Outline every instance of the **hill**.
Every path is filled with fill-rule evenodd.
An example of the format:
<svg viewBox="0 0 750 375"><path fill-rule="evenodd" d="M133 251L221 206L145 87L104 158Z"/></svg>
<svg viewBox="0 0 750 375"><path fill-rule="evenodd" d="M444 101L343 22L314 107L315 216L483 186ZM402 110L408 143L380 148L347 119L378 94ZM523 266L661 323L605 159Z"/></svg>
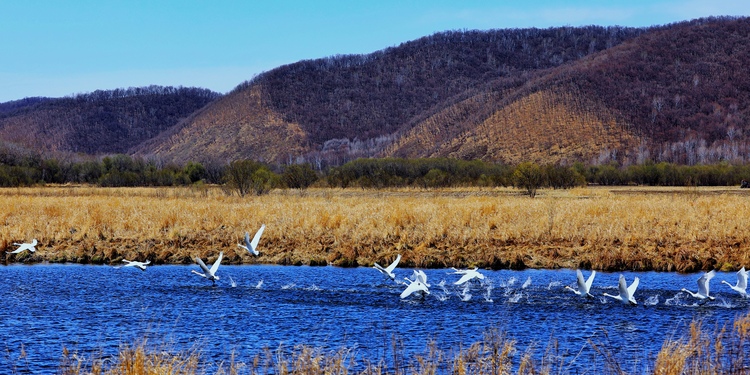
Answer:
<svg viewBox="0 0 750 375"><path fill-rule="evenodd" d="M106 153L125 153L132 147L175 125L179 121L217 98L219 94L204 89L149 86L151 87L98 91L88 94L62 98L32 98L0 104L0 140L45 151L93 154Z"/></svg>

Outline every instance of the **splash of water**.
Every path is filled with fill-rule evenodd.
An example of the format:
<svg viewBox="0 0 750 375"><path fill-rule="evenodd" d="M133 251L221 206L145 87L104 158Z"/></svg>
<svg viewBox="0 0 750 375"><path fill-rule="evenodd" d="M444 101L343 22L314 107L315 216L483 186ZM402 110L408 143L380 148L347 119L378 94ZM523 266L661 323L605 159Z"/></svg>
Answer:
<svg viewBox="0 0 750 375"><path fill-rule="evenodd" d="M449 298L449 296L445 294L441 294L437 293L435 295L436 299L437 299L442 302L447 301Z"/></svg>
<svg viewBox="0 0 750 375"><path fill-rule="evenodd" d="M548 290L552 290L552 288L556 288L561 286L563 284L559 281L552 281L548 284L547 289Z"/></svg>
<svg viewBox="0 0 750 375"><path fill-rule="evenodd" d="M470 288L469 283L465 283L463 288L460 294L458 295L461 297L462 301L469 301L472 297L472 295L470 293Z"/></svg>
<svg viewBox="0 0 750 375"><path fill-rule="evenodd" d="M659 302L659 298L657 294L646 299L643 304L646 306L653 306L658 304Z"/></svg>
<svg viewBox="0 0 750 375"><path fill-rule="evenodd" d="M673 297L666 299L664 304L669 306L673 306L684 305L684 303L682 299L683 293L681 292L676 293Z"/></svg>
<svg viewBox="0 0 750 375"><path fill-rule="evenodd" d="M292 283L284 285L280 288L283 290L287 290L296 286L296 284L295 283Z"/></svg>
<svg viewBox="0 0 750 375"><path fill-rule="evenodd" d="M309 287L304 289L307 291L318 291L322 290L321 288L314 284L313 284Z"/></svg>
<svg viewBox="0 0 750 375"><path fill-rule="evenodd" d="M514 294L508 298L508 302L511 303L518 303L524 296L524 294L519 292Z"/></svg>
<svg viewBox="0 0 750 375"><path fill-rule="evenodd" d="M484 294L484 298L486 302L494 302L491 297L491 292L493 288L492 283L490 282L488 282L486 286L486 290Z"/></svg>
<svg viewBox="0 0 750 375"><path fill-rule="evenodd" d="M229 279L230 277L230 284L232 288L235 288L237 285L235 281L230 275Z"/></svg>
<svg viewBox="0 0 750 375"><path fill-rule="evenodd" d="M260 289L261 288L263 284L263 280L262 279L256 284L255 288L258 289Z"/></svg>
<svg viewBox="0 0 750 375"><path fill-rule="evenodd" d="M529 286L531 285L531 277L528 277L526 281L523 284L521 288L524 289L525 289Z"/></svg>
<svg viewBox="0 0 750 375"><path fill-rule="evenodd" d="M444 279L439 283L436 285L438 286L442 289L443 293L446 297L450 295L450 293L446 287L445 285L446 283Z"/></svg>

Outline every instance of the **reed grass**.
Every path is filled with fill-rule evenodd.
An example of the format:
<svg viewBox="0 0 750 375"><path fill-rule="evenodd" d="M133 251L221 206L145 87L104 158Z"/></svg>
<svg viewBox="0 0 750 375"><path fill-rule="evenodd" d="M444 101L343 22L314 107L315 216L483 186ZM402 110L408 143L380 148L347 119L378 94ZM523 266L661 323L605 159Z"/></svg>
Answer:
<svg viewBox="0 0 750 375"><path fill-rule="evenodd" d="M41 262L118 263L122 259L149 259L155 263L192 263L195 255L211 261L223 250L226 263L308 264L312 265L369 266L374 262L387 263L401 253L403 267L436 268L440 267L525 268L580 268L604 270L650 270L690 272L717 268L728 272L750 264L750 226L746 224L746 213L750 212L750 203L743 191L728 189L679 188L667 189L626 189L582 188L562 191L544 190L533 200L512 189L374 190L346 189L279 190L263 196L241 198L224 194L219 188L133 188L47 187L39 188L0 189L0 260L7 262ZM261 257L255 258L237 247L245 231L253 233L264 222L267 226L260 244ZM40 240L35 254L6 255L14 243L33 239Z"/></svg>
<svg viewBox="0 0 750 375"><path fill-rule="evenodd" d="M382 359L375 362L365 358L356 359L355 353L348 349L326 351L302 344L289 351L282 346L275 350L265 349L246 362L231 352L229 361L216 363L206 360L198 350L174 353L151 347L146 341L132 346L123 346L114 358L88 360L64 349L58 373L66 375L101 374L133 375L150 374L176 374L185 375L213 373L217 374L334 375L352 374L373 375L391 374L396 375L426 375L449 374L459 375L550 374L585 373L602 374L628 374L623 368L624 354L616 352L606 343L590 343L597 356L582 369L571 366L573 360L567 363L557 358L555 341L551 340L544 352L540 353L533 346L521 353L515 340L494 329L489 329L481 341L460 349L455 353L445 353L438 349L435 342L429 342L423 353L407 357L397 345L393 345L394 363L386 365ZM646 366L645 374L680 375L748 374L750 364L746 355L750 333L750 313L738 318L731 327L721 327L712 331L704 328L701 321L694 321L683 338L667 338L655 359L645 358L641 360Z"/></svg>

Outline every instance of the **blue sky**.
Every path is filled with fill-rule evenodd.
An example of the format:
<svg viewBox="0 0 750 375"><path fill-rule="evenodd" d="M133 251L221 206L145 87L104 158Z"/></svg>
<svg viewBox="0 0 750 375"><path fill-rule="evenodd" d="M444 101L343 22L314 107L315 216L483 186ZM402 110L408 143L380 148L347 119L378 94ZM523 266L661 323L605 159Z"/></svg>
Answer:
<svg viewBox="0 0 750 375"><path fill-rule="evenodd" d="M347 0L293 1L289 0L217 1L182 0L178 1L36 0L0 0L0 102L35 96L57 97L97 90L151 85L194 86L207 88L223 93L257 74L287 63L339 54L369 53L440 31L462 29L489 29L592 25L649 26L714 15L750 15L750 0L557 1L391 0L363 1Z"/></svg>

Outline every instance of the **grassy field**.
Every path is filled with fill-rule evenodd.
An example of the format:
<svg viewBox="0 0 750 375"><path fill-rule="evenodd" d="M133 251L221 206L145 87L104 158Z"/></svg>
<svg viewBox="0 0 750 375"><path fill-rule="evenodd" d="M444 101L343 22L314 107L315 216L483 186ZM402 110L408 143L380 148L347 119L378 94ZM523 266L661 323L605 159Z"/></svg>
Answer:
<svg viewBox="0 0 750 375"><path fill-rule="evenodd" d="M226 264L257 263L355 266L388 263L401 253L403 267L553 268L581 268L603 270L651 270L690 272L715 268L729 271L750 265L750 228L744 216L750 212L750 196L737 188L583 188L568 190L542 190L534 200L513 189L377 190L345 189L280 190L264 196L243 198L225 195L219 188L136 188L43 187L0 190L0 260L7 262L39 262L120 263L121 259L150 260L154 263L192 263L194 255L213 261L223 250ZM237 247L246 230L253 234L262 224L268 225L259 246L261 256L256 258ZM37 253L5 254L14 249L13 242L25 242L38 238Z"/></svg>

